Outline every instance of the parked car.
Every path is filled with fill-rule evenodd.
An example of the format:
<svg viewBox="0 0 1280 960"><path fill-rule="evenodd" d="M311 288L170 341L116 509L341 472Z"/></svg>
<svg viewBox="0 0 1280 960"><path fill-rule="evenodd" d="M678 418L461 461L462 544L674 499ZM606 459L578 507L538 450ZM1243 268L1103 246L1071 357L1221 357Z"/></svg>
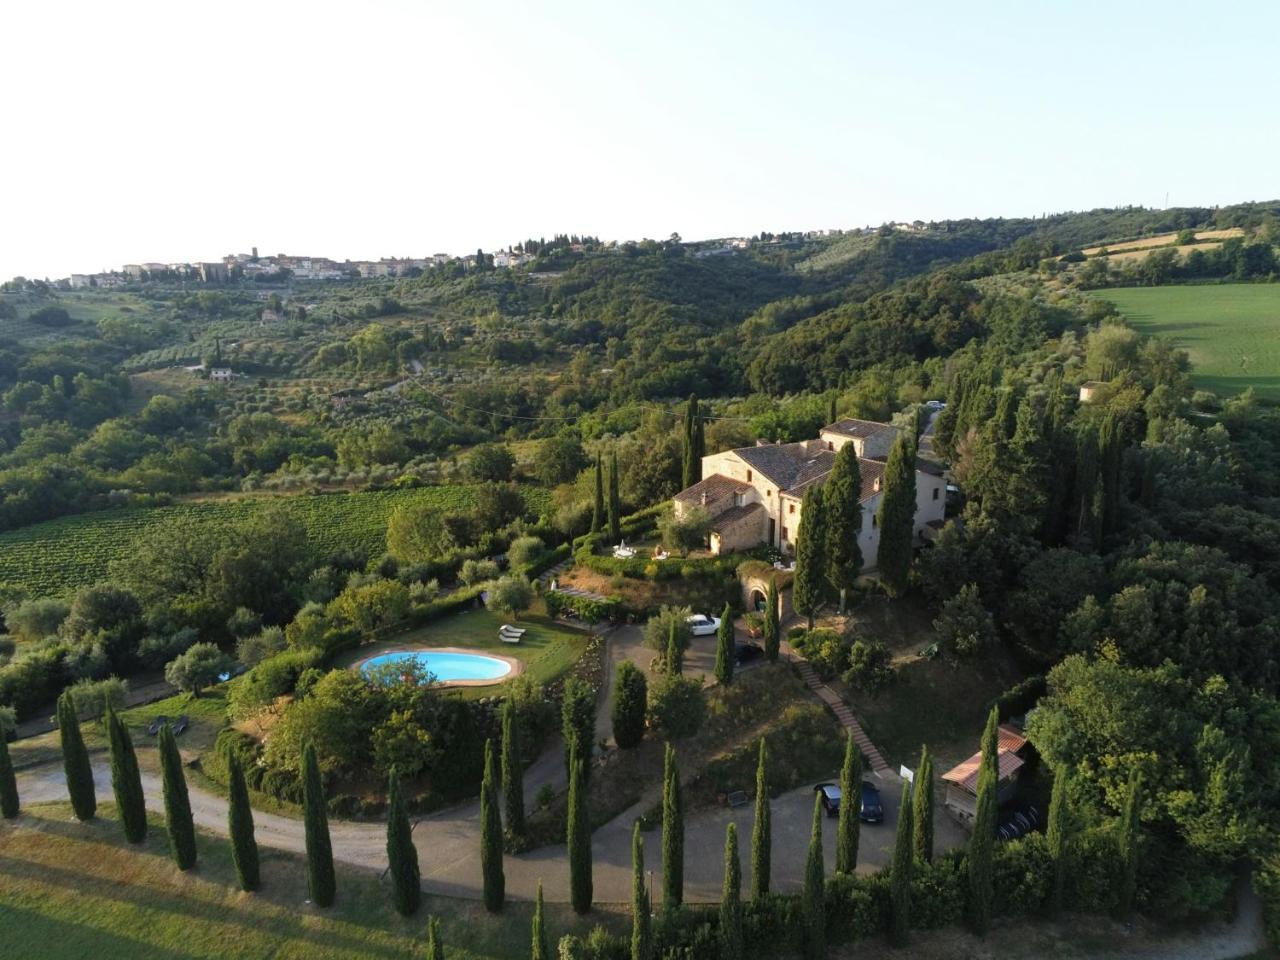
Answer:
<svg viewBox="0 0 1280 960"><path fill-rule="evenodd" d="M815 786L814 791L820 794L820 801L824 810L829 817L834 817L838 816L842 792L838 785L831 783L822 783Z"/></svg>
<svg viewBox="0 0 1280 960"><path fill-rule="evenodd" d="M763 657L764 651L759 645L750 643L737 643L735 646L735 661L736 665L741 666L751 663Z"/></svg>
<svg viewBox="0 0 1280 960"><path fill-rule="evenodd" d="M859 819L864 822L871 823L883 823L884 815L880 793L877 787L864 780L861 785L861 801L859 813Z"/></svg>
<svg viewBox="0 0 1280 960"><path fill-rule="evenodd" d="M694 636L703 636L714 635L719 628L721 622L719 618L699 614L695 614L686 618L686 622Z"/></svg>
<svg viewBox="0 0 1280 960"><path fill-rule="evenodd" d="M932 410L940 410L945 409L947 405L944 401L938 400L930 400L925 402L924 406Z"/></svg>

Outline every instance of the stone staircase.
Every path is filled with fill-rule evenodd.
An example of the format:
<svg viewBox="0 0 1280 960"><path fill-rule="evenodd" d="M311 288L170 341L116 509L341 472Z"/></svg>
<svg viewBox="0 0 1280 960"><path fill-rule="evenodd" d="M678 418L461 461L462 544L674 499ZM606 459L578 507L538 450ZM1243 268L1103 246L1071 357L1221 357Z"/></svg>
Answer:
<svg viewBox="0 0 1280 960"><path fill-rule="evenodd" d="M876 746L871 742L849 706L832 688L822 681L811 664L788 645L783 644L784 652L794 665L801 679L832 712L843 727L852 732L855 742L877 776L883 777L892 772Z"/></svg>

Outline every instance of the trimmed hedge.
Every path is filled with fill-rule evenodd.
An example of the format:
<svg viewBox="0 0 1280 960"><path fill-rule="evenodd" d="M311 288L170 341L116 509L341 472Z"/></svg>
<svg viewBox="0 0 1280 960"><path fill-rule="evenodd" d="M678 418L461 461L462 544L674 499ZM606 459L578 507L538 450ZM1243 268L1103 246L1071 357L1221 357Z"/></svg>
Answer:
<svg viewBox="0 0 1280 960"><path fill-rule="evenodd" d="M548 613L553 618L558 617L565 610L571 611L580 619L587 623L596 623L615 620L623 613L624 606L619 598L607 598L603 600L561 593L557 591L550 591L544 596Z"/></svg>
<svg viewBox="0 0 1280 960"><path fill-rule="evenodd" d="M1024 714L1034 706L1047 690L1047 681L1045 675L1032 675L1006 690L994 699L987 707L988 712L991 707L997 707L1001 722Z"/></svg>

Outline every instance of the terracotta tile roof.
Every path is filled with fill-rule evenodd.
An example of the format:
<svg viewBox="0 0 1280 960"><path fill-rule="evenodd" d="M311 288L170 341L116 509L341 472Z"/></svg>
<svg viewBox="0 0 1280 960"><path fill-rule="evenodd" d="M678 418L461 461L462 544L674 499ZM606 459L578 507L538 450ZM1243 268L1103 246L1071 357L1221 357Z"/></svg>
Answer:
<svg viewBox="0 0 1280 960"><path fill-rule="evenodd" d="M714 517L711 524L711 530L720 532L735 522L756 513L763 512L764 508L762 504L756 502L733 507Z"/></svg>
<svg viewBox="0 0 1280 960"><path fill-rule="evenodd" d="M822 432L831 432L854 438L867 438L885 431L897 431L892 425L876 422L850 418L845 418L822 428Z"/></svg>
<svg viewBox="0 0 1280 960"><path fill-rule="evenodd" d="M751 491L751 486L721 474L714 474L675 495L675 499L682 502L697 505L702 504L702 494L707 493L707 505L711 505L725 498L731 498L736 494Z"/></svg>
<svg viewBox="0 0 1280 960"><path fill-rule="evenodd" d="M1018 754L1028 742L1020 730L1008 724L1001 724L998 728L998 749L1002 751L1008 750Z"/></svg>
<svg viewBox="0 0 1280 960"><path fill-rule="evenodd" d="M877 495L880 491L876 486L877 480L883 482L885 463L881 460L859 458L860 475L863 482L859 501L863 502ZM824 483L833 465L833 460L828 462L826 468L820 475L808 477L782 492L787 496L802 499L807 489L812 485Z"/></svg>
<svg viewBox="0 0 1280 960"><path fill-rule="evenodd" d="M812 457L807 450L807 445L802 442L782 444L765 444L735 449L733 452L765 477L771 480L781 489L785 490L793 486L802 468Z"/></svg>
<svg viewBox="0 0 1280 960"><path fill-rule="evenodd" d="M943 780L953 783L967 791L976 794L978 778L982 756L980 751L942 775ZM1015 774L1024 764L1022 758L1012 751L1001 749L998 757L999 780L1003 781Z"/></svg>

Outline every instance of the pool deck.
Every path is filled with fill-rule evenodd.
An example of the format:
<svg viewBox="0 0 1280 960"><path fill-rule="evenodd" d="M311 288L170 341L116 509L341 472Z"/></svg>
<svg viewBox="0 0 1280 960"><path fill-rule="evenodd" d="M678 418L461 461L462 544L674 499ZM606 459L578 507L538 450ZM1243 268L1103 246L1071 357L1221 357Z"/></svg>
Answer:
<svg viewBox="0 0 1280 960"><path fill-rule="evenodd" d="M395 654L440 653L461 654L473 657L497 660L507 664L510 669L503 676L492 679L435 681L438 687L477 687L498 685L511 679L523 672L525 668L524 662L517 658L489 652L479 652L471 648L404 645L390 647L361 658L351 665L351 669L360 670L371 660Z"/></svg>

